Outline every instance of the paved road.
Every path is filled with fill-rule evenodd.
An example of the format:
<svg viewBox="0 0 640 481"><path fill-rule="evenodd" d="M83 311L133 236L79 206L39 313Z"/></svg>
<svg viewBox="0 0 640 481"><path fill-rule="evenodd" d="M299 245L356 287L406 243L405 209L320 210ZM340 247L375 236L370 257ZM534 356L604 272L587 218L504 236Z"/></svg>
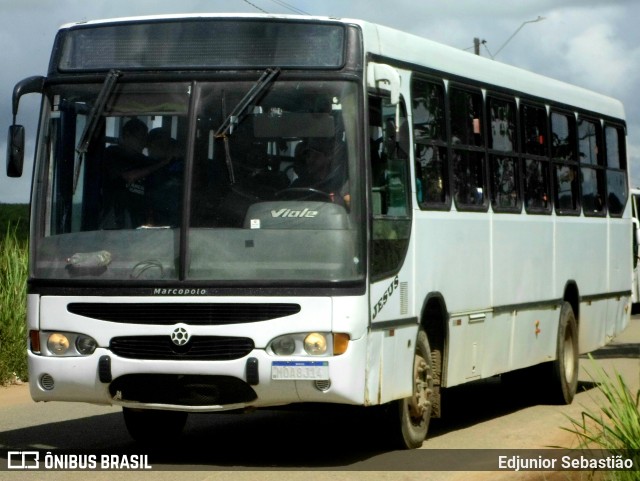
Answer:
<svg viewBox="0 0 640 481"><path fill-rule="evenodd" d="M455 467L470 454L459 449L538 449L556 445L567 447L575 446L575 439L560 427L568 427L567 416L578 417L584 407L593 406L598 393L584 369L590 362L582 359L579 393L571 406L534 405L506 390L496 378L447 390L443 403L445 416L432 422L429 438L419 451L392 451L378 443L374 416L360 409L340 409L260 411L247 415L191 415L183 437L166 451L150 453L150 461L155 469L152 473L112 472L91 473L92 478L173 480L176 476L175 469L187 471L180 474L181 479L196 480L303 479L307 481L335 478L335 474L327 471L349 471L342 476L350 479L419 480L515 479L512 473L477 473L424 471L433 462ZM32 403L26 386L0 387L0 449L87 449L102 453L140 453L140 448L129 439L119 409L72 403ZM627 329L611 344L596 353L597 363L609 370L614 368L623 375L634 393L640 388L640 317L635 316ZM23 473L0 471L0 479L48 479L85 478L87 473L74 472ZM516 479L542 479L531 474ZM547 473L543 479L553 479Z"/></svg>

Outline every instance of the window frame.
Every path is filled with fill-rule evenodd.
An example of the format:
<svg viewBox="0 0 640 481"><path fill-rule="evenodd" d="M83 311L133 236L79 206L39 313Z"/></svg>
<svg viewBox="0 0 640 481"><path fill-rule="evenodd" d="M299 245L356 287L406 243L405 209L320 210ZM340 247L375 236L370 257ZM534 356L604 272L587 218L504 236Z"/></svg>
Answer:
<svg viewBox="0 0 640 481"><path fill-rule="evenodd" d="M526 214L541 215L550 215L553 210L553 195L551 179L552 175L551 171L552 167L549 140L550 136L549 113L545 104L527 99L520 99L518 103L518 109L519 131L521 146L520 161L520 170L522 174L522 201ZM546 166L546 172L544 182L546 201L547 205L542 207L531 206L527 205L527 185L526 181L527 177L527 161L538 162L544 167ZM526 108L536 109L545 112L545 121L543 127L543 132L538 134L543 136L543 155L528 152L526 145L527 136L525 130L528 124L525 120Z"/></svg>
<svg viewBox="0 0 640 481"><path fill-rule="evenodd" d="M608 210L606 199L607 180L606 176L604 138L604 130L602 120L593 116L578 113L576 128L578 147L580 190L580 198L583 214L587 217L606 217ZM596 126L596 156L595 163L588 161L582 161L581 150L580 146L581 142L580 130L582 121L590 123ZM584 189L584 169L591 170L596 177L596 189L598 189L597 195L601 196L602 208L599 210L589 210L585 208L588 203L584 201L585 196ZM600 179L604 182L600 188L598 182Z"/></svg>
<svg viewBox="0 0 640 481"><path fill-rule="evenodd" d="M415 177L416 181L420 180L423 200L418 199L418 192L416 192L416 203L421 210L450 211L452 203L450 168L449 135L449 128L448 123L449 115L447 103L447 88L444 79L430 76L416 72L412 72L411 79L411 110L412 116L413 146ZM441 139L430 139L419 142L415 134L416 130L414 120L415 109L413 105L417 98L414 94L416 93L415 86L418 82L426 83L441 89L442 97L442 120L443 134ZM419 161L418 146L421 146L444 152L441 168L443 197L443 201L431 200L424 200L425 184L423 175L417 175L422 173L422 166L418 167Z"/></svg>
<svg viewBox="0 0 640 481"><path fill-rule="evenodd" d="M611 121L605 120L603 126L605 157L604 161L606 166L606 203L608 212L610 217L619 218L623 216L630 195L630 191L628 177L628 164L626 144L626 127L622 124ZM620 212L611 209L609 198L610 193L609 188L609 173L615 173L622 174L624 178L625 195L622 203ZM617 134L618 167L609 167L609 143L607 139L607 129L614 128Z"/></svg>
<svg viewBox="0 0 640 481"><path fill-rule="evenodd" d="M487 116L486 124L487 126L487 149L488 161L487 159L489 191L492 210L497 213L518 213L522 212L523 201L522 188L522 170L521 161L519 109L517 100L515 96L502 95L493 91L487 91L485 98L485 109ZM511 150L507 151L494 148L492 136L488 127L492 125L491 109L493 101L509 104L513 107L512 121L513 119L513 132L515 136ZM516 198L516 204L513 206L500 206L497 202L496 195L497 197L498 186L495 181L495 163L501 161L508 160L513 163L514 175L514 188L511 192L515 192Z"/></svg>
<svg viewBox="0 0 640 481"><path fill-rule="evenodd" d="M454 82L449 82L447 86L447 107L448 117L447 121L449 148L449 173L451 181L451 195L457 211L483 212L487 212L491 203L490 198L488 161L487 160L487 127L482 123L486 122L486 109L485 90L478 86ZM475 145L462 143L453 143L453 137L452 92L456 90L474 95L479 93L481 102L480 103L481 111L476 118L480 119L480 133L475 135L479 135L480 145ZM477 204L458 201L457 194L455 171L456 167L456 153L462 153L471 156L477 156L481 163L480 172L482 176L482 202Z"/></svg>
<svg viewBox="0 0 640 481"><path fill-rule="evenodd" d="M568 140L566 144L570 149L570 158L564 158L557 156L552 142L550 144L552 172L553 195L555 214L562 216L580 216L582 209L581 205L580 184L580 167L578 155L577 121L575 111L555 107L551 106L548 115L549 130L552 139L554 135L553 121L554 115L562 116L568 120ZM560 204L560 180L558 176L559 168L567 167L575 173L570 181L571 191L571 198L573 202L573 207L562 207Z"/></svg>

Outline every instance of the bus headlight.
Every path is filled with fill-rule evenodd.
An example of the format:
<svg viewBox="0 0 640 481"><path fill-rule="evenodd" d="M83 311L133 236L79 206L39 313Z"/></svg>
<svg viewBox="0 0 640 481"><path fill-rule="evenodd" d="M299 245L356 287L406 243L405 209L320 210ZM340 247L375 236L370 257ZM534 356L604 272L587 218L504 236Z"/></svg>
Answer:
<svg viewBox="0 0 640 481"><path fill-rule="evenodd" d="M311 333L305 337L304 342L304 348L307 353L314 356L319 355L324 355L327 351L327 339L324 334L318 333Z"/></svg>
<svg viewBox="0 0 640 481"><path fill-rule="evenodd" d="M34 348L34 344L32 341L32 350L34 353L48 356L62 357L85 356L92 355L98 346L97 341L91 337L83 334L67 332L52 332L40 331L40 345L46 345L46 349L38 353Z"/></svg>
<svg viewBox="0 0 640 481"><path fill-rule="evenodd" d="M275 339L271 344L272 349L275 354L278 355L284 356L293 354L295 352L296 344L294 336L282 336Z"/></svg>
<svg viewBox="0 0 640 481"><path fill-rule="evenodd" d="M314 332L310 333L299 333L283 335L273 339L267 346L267 352L272 355L281 356L335 356L343 354L347 349L349 344L350 338L349 334L339 333L329 333Z"/></svg>
<svg viewBox="0 0 640 481"><path fill-rule="evenodd" d="M90 355L94 352L97 347L97 342L92 338L88 336L84 335L79 335L76 339L75 345L77 350L79 354L84 355Z"/></svg>
<svg viewBox="0 0 640 481"><path fill-rule="evenodd" d="M61 333L54 333L48 336L47 343L47 347L50 352L55 355L63 355L69 350L70 344L68 337Z"/></svg>

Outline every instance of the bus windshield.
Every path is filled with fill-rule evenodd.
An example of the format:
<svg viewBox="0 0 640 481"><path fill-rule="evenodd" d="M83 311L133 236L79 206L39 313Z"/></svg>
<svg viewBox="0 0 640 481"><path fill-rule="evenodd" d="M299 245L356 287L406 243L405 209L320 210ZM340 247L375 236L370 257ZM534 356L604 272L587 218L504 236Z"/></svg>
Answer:
<svg viewBox="0 0 640 481"><path fill-rule="evenodd" d="M115 79L108 88L99 84L52 85L46 93L42 133L38 150L37 182L34 193L38 206L34 227L32 277L58 279L139 281L188 280L253 283L268 282L328 282L360 280L364 276L363 229L360 184L356 182L358 87L354 82L274 79L275 73L265 80L165 83L133 83Z"/></svg>

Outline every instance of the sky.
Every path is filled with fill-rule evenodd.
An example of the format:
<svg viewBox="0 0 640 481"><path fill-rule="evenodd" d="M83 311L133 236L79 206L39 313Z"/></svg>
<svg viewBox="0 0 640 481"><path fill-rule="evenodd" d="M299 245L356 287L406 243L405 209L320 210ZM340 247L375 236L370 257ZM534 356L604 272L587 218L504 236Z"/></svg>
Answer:
<svg viewBox="0 0 640 481"><path fill-rule="evenodd" d="M361 19L389 26L440 42L473 54L474 36L482 40L481 55L618 98L625 105L628 127L628 151L632 186L640 186L640 98L635 89L640 87L640 30L636 21L640 16L640 3L636 0L520 0L509 2L502 0L254 0L43 0L0 0L0 133L0 203L27 203L29 199L35 134L40 99L38 95L23 96L17 121L27 129L27 144L24 174L19 180L6 177L6 133L12 121L11 96L15 82L32 75L45 75L54 37L59 26L72 22L105 18L174 13L212 13L221 12L289 14L293 13Z"/></svg>

